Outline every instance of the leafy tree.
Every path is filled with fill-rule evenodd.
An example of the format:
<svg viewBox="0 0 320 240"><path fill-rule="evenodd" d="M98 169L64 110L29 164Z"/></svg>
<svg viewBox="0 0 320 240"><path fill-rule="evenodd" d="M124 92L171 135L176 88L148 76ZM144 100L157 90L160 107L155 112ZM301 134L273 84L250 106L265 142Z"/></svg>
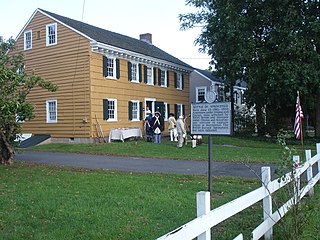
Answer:
<svg viewBox="0 0 320 240"><path fill-rule="evenodd" d="M23 54L14 53L14 46L15 42L12 38L7 41L1 41L0 44L0 113L1 111L0 120L0 148L1 152L0 159L1 164L12 164L14 159L15 152L14 147L14 141L16 137L16 134L20 133L21 125L22 121L31 119L34 117L32 104L27 102L27 96L33 88L37 86L50 91L56 91L58 86L46 81L33 73L27 74L24 70Z"/></svg>
<svg viewBox="0 0 320 240"><path fill-rule="evenodd" d="M202 46L202 51L206 51L213 57L217 69L221 76L226 78L228 84L232 85L232 81L236 79L245 79L248 83L248 89L246 97L248 106L255 106L258 133L262 135L268 132L272 133L289 124L288 119L293 119L295 99L297 90L301 91L302 105L306 107L305 111L312 113L317 120L317 128L320 136L320 115L319 56L320 17L318 0L309 0L305 1L297 0L271 0L267 1L255 0L189 0L185 2L201 10L196 13L186 14L180 16L182 28L190 28L200 25L203 30L196 43Z"/></svg>

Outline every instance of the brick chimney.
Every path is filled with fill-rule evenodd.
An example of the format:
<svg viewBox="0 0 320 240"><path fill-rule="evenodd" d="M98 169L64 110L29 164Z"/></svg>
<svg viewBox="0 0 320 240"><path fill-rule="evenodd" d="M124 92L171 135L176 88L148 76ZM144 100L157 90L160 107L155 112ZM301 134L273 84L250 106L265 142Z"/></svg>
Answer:
<svg viewBox="0 0 320 240"><path fill-rule="evenodd" d="M148 42L146 43L152 44L152 34L148 33L144 33L146 34L140 34L140 40L143 41Z"/></svg>

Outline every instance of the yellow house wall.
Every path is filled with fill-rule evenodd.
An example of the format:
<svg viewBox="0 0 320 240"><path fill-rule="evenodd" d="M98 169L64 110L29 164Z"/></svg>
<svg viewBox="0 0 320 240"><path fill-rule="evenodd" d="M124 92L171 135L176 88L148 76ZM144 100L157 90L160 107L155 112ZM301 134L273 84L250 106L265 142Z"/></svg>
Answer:
<svg viewBox="0 0 320 240"><path fill-rule="evenodd" d="M174 71L170 69L169 78L169 87L161 87L157 85L148 85L143 82L135 83L128 81L128 60L120 59L120 79L116 80L103 77L102 69L103 61L103 55L98 53L91 53L91 60L90 70L91 80L91 86L92 118L98 117L97 118L103 130L104 135L108 135L110 130L113 128L134 127L138 127L142 130L144 129L143 124L143 120L139 121L132 121L128 119L128 102L132 100L137 100L143 102L143 108L147 107L144 104L145 98L154 98L158 101L165 102L170 104L170 111L174 112L174 104L184 104L188 115L190 111L189 106L189 74L184 74L184 90L177 90L174 86ZM102 99L117 99L117 122L109 122L103 119L103 103ZM142 79L144 79L143 72L142 70ZM167 128L167 122L166 124L166 130Z"/></svg>
<svg viewBox="0 0 320 240"><path fill-rule="evenodd" d="M46 80L57 84L59 88L57 92L52 93L42 89L38 88L33 89L28 97L28 101L32 102L34 106L35 119L24 122L22 131L23 133L42 134L51 134L52 137L63 138L87 138L91 136L91 123L84 123L83 119L90 121L90 86L89 63L90 51L89 41L85 38L64 26L58 23L57 26L57 44L52 46L46 46L46 24L56 23L51 19L39 13L38 12L26 27L25 31L32 30L32 49L28 50L23 50L23 44L24 36L23 32L17 40L17 50L22 52L25 57L25 65L27 73L32 71ZM58 119L57 123L46 123L46 99L57 99ZM40 32L40 38L37 40L37 32Z"/></svg>

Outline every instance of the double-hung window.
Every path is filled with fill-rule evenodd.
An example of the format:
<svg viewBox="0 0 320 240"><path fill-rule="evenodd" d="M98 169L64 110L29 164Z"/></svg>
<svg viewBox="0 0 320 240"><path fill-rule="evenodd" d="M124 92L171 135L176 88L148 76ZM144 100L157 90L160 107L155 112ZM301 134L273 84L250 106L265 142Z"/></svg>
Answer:
<svg viewBox="0 0 320 240"><path fill-rule="evenodd" d="M141 71L141 66L137 63L132 62L128 62L128 75L129 81L137 83L139 83L140 79L140 75L139 71Z"/></svg>
<svg viewBox="0 0 320 240"><path fill-rule="evenodd" d="M57 44L57 23L53 23L53 24L46 25L46 46L49 46Z"/></svg>
<svg viewBox="0 0 320 240"><path fill-rule="evenodd" d="M159 85L162 87L167 87L167 71L160 69L159 70Z"/></svg>
<svg viewBox="0 0 320 240"><path fill-rule="evenodd" d="M119 59L103 56L103 76L107 78L114 79L119 79L120 77L120 68Z"/></svg>
<svg viewBox="0 0 320 240"><path fill-rule="evenodd" d="M147 67L147 84L152 85L153 85L154 82L153 77L153 68L148 66Z"/></svg>
<svg viewBox="0 0 320 240"><path fill-rule="evenodd" d="M25 32L24 33L24 50L32 49L32 30L30 30Z"/></svg>
<svg viewBox="0 0 320 240"><path fill-rule="evenodd" d="M184 82L183 78L183 74L182 73L178 73L176 72L174 76L175 76L175 88L181 90L183 89L183 80Z"/></svg>
<svg viewBox="0 0 320 240"><path fill-rule="evenodd" d="M206 101L205 100L206 91L206 87L196 87L196 101L197 103L202 102Z"/></svg>
<svg viewBox="0 0 320 240"><path fill-rule="evenodd" d="M57 121L57 100L46 100L46 122L49 123L56 123Z"/></svg>
<svg viewBox="0 0 320 240"><path fill-rule="evenodd" d="M103 119L109 121L117 121L117 99L103 99Z"/></svg>
<svg viewBox="0 0 320 240"><path fill-rule="evenodd" d="M178 119L178 117L185 114L185 105L181 104L175 104L175 115Z"/></svg>
<svg viewBox="0 0 320 240"><path fill-rule="evenodd" d="M142 117L142 102L141 102L137 100L133 100L129 101L129 107L128 111L129 113L129 120L134 121L140 121Z"/></svg>

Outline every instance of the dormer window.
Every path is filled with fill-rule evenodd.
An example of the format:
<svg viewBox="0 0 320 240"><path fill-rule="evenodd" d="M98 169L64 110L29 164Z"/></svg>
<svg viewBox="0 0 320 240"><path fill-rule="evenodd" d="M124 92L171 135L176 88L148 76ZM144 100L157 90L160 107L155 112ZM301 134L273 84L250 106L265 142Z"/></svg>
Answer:
<svg viewBox="0 0 320 240"><path fill-rule="evenodd" d="M32 49L32 30L30 30L25 32L24 33L24 50Z"/></svg>
<svg viewBox="0 0 320 240"><path fill-rule="evenodd" d="M49 46L57 44L57 23L52 24L46 25L46 46Z"/></svg>

